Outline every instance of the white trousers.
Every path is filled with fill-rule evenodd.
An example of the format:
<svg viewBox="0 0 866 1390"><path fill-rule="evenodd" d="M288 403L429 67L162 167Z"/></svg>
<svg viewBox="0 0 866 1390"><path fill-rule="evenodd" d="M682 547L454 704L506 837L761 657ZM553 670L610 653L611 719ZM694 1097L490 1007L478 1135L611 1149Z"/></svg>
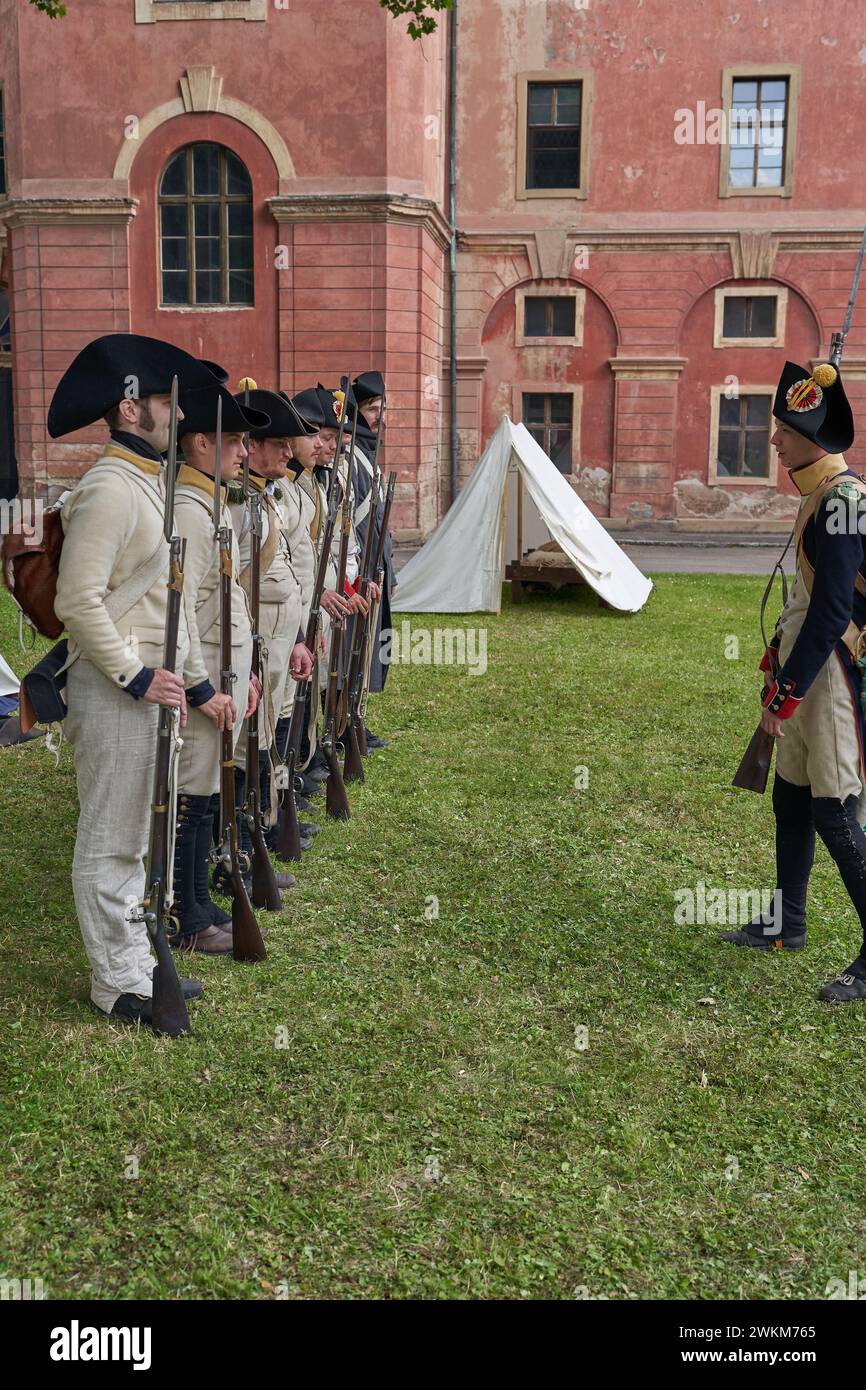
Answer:
<svg viewBox="0 0 866 1390"><path fill-rule="evenodd" d="M122 993L152 996L153 960L145 924L128 922L125 915L129 906L141 901L145 888L145 867L156 752L159 706L134 698L114 685L91 663L81 657L68 671L66 733L73 744L80 810L72 869L73 892L81 933L91 970L91 1000L108 1013Z"/></svg>
<svg viewBox="0 0 866 1390"><path fill-rule="evenodd" d="M178 773L178 788L189 795L210 796L220 790L220 765L222 736L208 717L199 710L190 708L188 714L187 726L182 733L183 742ZM232 667L237 676L233 689L237 715L233 730L233 748L236 748L244 722L248 699L252 652L252 637L248 634L245 643L232 646ZM216 690L220 689L219 645L202 643L202 651L209 678Z"/></svg>

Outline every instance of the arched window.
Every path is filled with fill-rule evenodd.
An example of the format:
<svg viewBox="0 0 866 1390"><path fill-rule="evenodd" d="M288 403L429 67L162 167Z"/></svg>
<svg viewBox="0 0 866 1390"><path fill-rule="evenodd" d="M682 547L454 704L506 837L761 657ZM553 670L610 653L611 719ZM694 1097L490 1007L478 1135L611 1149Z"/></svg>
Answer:
<svg viewBox="0 0 866 1390"><path fill-rule="evenodd" d="M252 189L249 173L240 159L231 151L215 143L195 143L177 152L165 167L159 187L159 201L162 305L166 306L187 305L253 305L253 286Z"/></svg>

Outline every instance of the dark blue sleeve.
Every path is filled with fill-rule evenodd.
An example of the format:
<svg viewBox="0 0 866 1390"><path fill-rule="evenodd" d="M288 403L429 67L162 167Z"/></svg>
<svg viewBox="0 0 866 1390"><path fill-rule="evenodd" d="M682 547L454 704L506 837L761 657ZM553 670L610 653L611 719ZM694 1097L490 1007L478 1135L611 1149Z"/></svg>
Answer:
<svg viewBox="0 0 866 1390"><path fill-rule="evenodd" d="M856 579L863 560L863 537L852 527L837 530L838 521L829 530L826 502L821 505L814 521L815 560L812 592L803 624L792 649L777 678L780 688L790 682L790 695L799 700L803 698L851 622Z"/></svg>
<svg viewBox="0 0 866 1390"><path fill-rule="evenodd" d="M126 692L136 699L142 698L150 686L155 674L155 669L143 665L142 669L125 688Z"/></svg>
<svg viewBox="0 0 866 1390"><path fill-rule="evenodd" d="M194 708L198 707L210 700L217 692L209 680L205 680L186 690L186 698L189 705Z"/></svg>

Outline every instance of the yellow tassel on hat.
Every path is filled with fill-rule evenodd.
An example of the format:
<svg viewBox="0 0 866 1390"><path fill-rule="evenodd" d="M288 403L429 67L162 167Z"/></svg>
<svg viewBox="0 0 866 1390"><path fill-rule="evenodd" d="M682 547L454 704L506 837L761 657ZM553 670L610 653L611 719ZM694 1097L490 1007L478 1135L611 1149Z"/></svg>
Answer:
<svg viewBox="0 0 866 1390"><path fill-rule="evenodd" d="M821 364L815 368L812 374L812 380L822 389L826 389L834 385L838 377L838 373L835 367L831 364Z"/></svg>

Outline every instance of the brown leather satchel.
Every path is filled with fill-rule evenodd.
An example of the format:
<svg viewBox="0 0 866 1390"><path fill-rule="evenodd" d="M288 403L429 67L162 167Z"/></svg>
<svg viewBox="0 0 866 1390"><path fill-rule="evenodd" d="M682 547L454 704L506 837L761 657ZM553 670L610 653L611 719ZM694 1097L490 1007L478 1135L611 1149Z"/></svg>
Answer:
<svg viewBox="0 0 866 1390"><path fill-rule="evenodd" d="M42 535L40 541L21 534L9 533L4 536L0 550L4 583L23 612L39 633L50 639L58 639L65 627L56 615L54 607L63 537L60 509L44 511L42 519Z"/></svg>

